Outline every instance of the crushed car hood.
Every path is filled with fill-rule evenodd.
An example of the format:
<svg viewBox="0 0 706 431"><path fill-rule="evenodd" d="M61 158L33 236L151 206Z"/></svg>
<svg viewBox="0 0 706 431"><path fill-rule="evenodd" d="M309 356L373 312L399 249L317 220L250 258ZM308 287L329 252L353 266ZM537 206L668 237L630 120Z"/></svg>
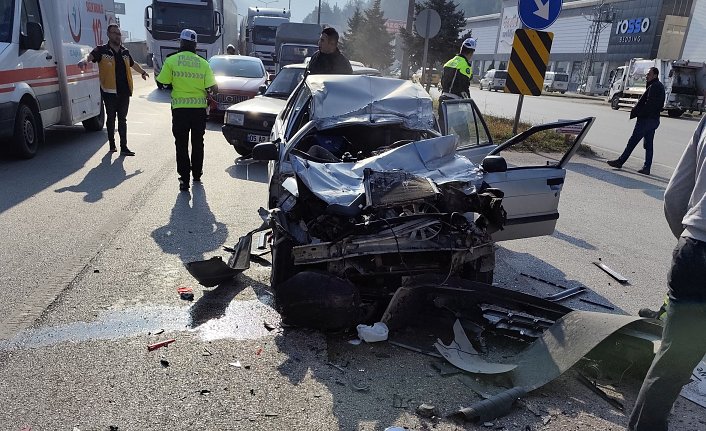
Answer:
<svg viewBox="0 0 706 431"><path fill-rule="evenodd" d="M235 77L225 76L216 76L216 80L219 91L236 91L255 94L261 85L265 83L266 77L256 78Z"/></svg>
<svg viewBox="0 0 706 431"><path fill-rule="evenodd" d="M311 92L313 101L310 119L319 130L351 123L371 122L376 124L401 123L411 129L434 129L434 118L431 98L420 85L404 80L370 76L340 75L310 75L305 82Z"/></svg>
<svg viewBox="0 0 706 431"><path fill-rule="evenodd" d="M286 100L283 100L275 98L262 96L257 96L253 98L233 105L228 108L228 112L255 112L259 114L266 114L277 115L286 104Z"/></svg>
<svg viewBox="0 0 706 431"><path fill-rule="evenodd" d="M443 136L414 142L356 162L342 163L318 163L292 155L291 158L294 172L308 189L321 200L329 204L350 205L360 194L364 193L364 169L370 169L377 171L390 171L401 170L414 175L427 178L439 184L457 181L470 183L476 187L480 186L483 176L479 168L468 159L456 153L456 140L454 136Z"/></svg>

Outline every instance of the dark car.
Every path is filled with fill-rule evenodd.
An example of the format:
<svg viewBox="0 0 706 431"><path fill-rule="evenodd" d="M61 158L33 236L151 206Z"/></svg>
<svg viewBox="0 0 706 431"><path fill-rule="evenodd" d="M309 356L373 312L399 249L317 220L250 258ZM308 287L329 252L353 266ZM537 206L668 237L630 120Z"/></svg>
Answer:
<svg viewBox="0 0 706 431"><path fill-rule="evenodd" d="M218 93L209 99L209 116L222 116L227 108L236 103L252 98L257 95L260 87L266 83L268 76L261 60L255 57L236 55L217 55L208 60L217 81Z"/></svg>
<svg viewBox="0 0 706 431"><path fill-rule="evenodd" d="M305 64L294 64L283 67L263 94L234 105L227 109L222 127L222 131L228 143L233 146L237 153L245 157L250 156L253 147L258 143L268 141L276 117L285 105L287 99L302 79L306 66ZM353 74L360 75L380 75L379 70L358 65L352 63Z"/></svg>

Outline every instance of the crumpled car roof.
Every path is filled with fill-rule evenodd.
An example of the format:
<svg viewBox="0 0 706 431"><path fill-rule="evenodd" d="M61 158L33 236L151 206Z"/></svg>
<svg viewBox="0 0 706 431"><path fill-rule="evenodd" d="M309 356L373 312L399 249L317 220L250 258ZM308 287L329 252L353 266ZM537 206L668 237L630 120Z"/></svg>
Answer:
<svg viewBox="0 0 706 431"><path fill-rule="evenodd" d="M377 124L402 124L409 129L426 130L433 129L435 123L431 98L421 85L405 80L363 75L311 75L307 77L306 84L312 93L313 101L309 120L314 121L319 130L353 123L370 122Z"/></svg>
<svg viewBox="0 0 706 431"><path fill-rule="evenodd" d="M413 142L372 157L355 162L341 163L321 163L305 160L295 155L290 156L295 173L307 188L320 199L328 204L350 205L360 194L364 193L363 172L367 168L377 171L390 171L399 170L430 179L437 184L442 184L456 181L469 183L478 188L482 182L483 175L478 166L465 157L456 153L457 144L454 136L442 136Z"/></svg>

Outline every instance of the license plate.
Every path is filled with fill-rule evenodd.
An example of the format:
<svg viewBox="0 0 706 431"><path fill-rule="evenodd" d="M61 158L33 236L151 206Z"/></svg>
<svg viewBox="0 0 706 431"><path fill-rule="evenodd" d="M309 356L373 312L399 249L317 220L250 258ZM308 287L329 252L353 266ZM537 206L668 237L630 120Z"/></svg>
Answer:
<svg viewBox="0 0 706 431"><path fill-rule="evenodd" d="M252 134L248 134L248 142L252 142L257 143L266 142L269 138L268 136Z"/></svg>

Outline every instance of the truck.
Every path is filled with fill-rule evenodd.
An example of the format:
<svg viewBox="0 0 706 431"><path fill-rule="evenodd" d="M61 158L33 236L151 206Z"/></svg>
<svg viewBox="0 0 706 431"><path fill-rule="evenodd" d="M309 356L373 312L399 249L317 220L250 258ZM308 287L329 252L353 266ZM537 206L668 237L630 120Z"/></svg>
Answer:
<svg viewBox="0 0 706 431"><path fill-rule="evenodd" d="M311 57L318 49L318 41L322 30L321 26L317 24L301 23L283 23L277 28L275 42L275 54L272 56L275 63L275 72L278 73L281 68L289 64L296 64L303 63L307 57Z"/></svg>
<svg viewBox="0 0 706 431"><path fill-rule="evenodd" d="M247 17L242 18L240 33L240 54L261 58L268 72L274 74L275 68L273 57L275 50L276 35L277 29L281 24L289 22L291 14L289 10L274 8L269 8L249 7Z"/></svg>
<svg viewBox="0 0 706 431"><path fill-rule="evenodd" d="M205 59L209 59L213 55L224 53L228 44L237 41L237 13L236 6L233 0L152 0L150 5L145 8L144 15L144 25L146 29L146 39L148 50L151 55L154 71L155 81L159 89L164 85L156 81L156 77L159 73L166 57L178 51L180 44L179 40L180 32L186 28L192 29L197 33L198 41L196 53Z"/></svg>
<svg viewBox="0 0 706 431"><path fill-rule="evenodd" d="M107 43L107 26L115 21L113 0L90 0L84 1L60 0L0 0L0 14L2 21L0 32L0 144L18 157L27 159L35 156L39 147L45 140L45 128L55 125L71 125L82 123L86 131L101 131L106 121L101 98L97 64L90 63L82 69L77 65L95 46Z"/></svg>
<svg viewBox="0 0 706 431"><path fill-rule="evenodd" d="M612 108L616 110L623 106L632 108L646 89L646 80L645 75L650 67L656 67L659 71L659 78L665 86L665 100L664 109L670 117L679 117L687 111L703 113L704 109L704 103L706 99L706 63L686 60L651 59L633 58L624 65L611 72L609 99Z"/></svg>

